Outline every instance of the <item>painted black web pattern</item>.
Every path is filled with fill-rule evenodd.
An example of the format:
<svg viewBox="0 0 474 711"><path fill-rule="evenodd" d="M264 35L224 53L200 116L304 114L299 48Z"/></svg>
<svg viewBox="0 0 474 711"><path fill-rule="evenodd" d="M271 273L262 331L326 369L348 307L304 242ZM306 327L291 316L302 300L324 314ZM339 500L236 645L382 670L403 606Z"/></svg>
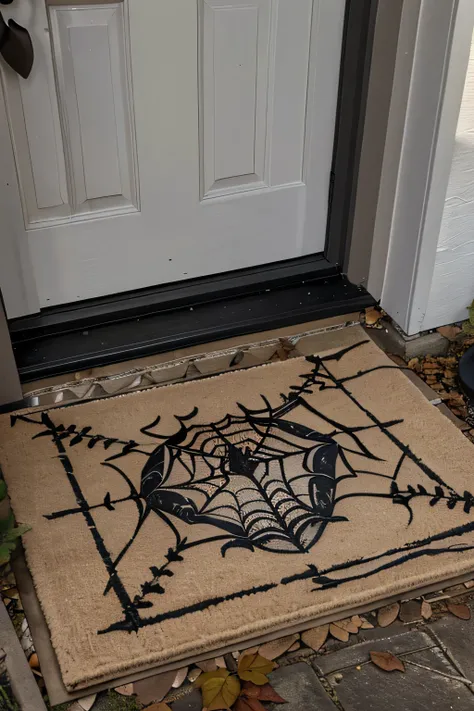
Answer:
<svg viewBox="0 0 474 711"><path fill-rule="evenodd" d="M54 412L13 416L12 425L18 420L39 426L41 430L32 437L51 437L77 501L76 507L45 515L51 521L69 516L83 515L110 577L103 595L115 592L123 608L123 619L101 631L132 630L245 595L264 592L278 584L272 583L150 617L144 612L153 606L154 596L165 593L166 579L172 577L190 549L218 541L224 558L232 548L259 549L279 554L306 553L315 545L329 524L341 524L348 519L337 515L337 504L347 498L386 498L407 510L409 524L413 519L412 501L421 498L432 506L444 503L450 509L460 506L469 515L474 499L469 492L458 493L416 456L393 432L402 420L380 421L355 398L346 384L375 370L397 366L381 366L337 379L328 366L361 346L363 342L327 356L306 358L310 371L299 376L301 381L279 397L279 404L272 404L262 395L262 409L252 410L241 404L236 405L237 414L227 415L216 422L200 423L197 406L189 415L176 416L177 428L171 435L159 433L160 417L140 430L146 442L126 441L94 432L91 428L53 423ZM172 533L176 542L150 570L150 577L141 583L140 592L131 597L120 579L119 566L134 544L148 516L157 516ZM107 491L101 503L91 504L85 499L66 449L78 446L101 447L109 454L101 463L126 482L130 493L116 500ZM114 558L108 550L94 520L94 510L102 508L118 512L117 504L131 500L137 507L137 524L127 543ZM363 413L369 424L356 427L336 421L308 401L307 395L331 389L341 392ZM373 464L384 461L363 442L363 432L377 428L400 452L393 475L356 467L354 461L365 460ZM333 573L360 563L360 558L321 572L311 564L301 573L282 580L280 585L311 577L318 589L343 583L361 576L331 577ZM388 480L384 492L364 490L338 495L338 485L345 479L358 477L363 474ZM399 474L408 460L426 477L426 484L399 486ZM125 470L130 455L144 458L139 490ZM304 409L324 424L324 433L297 422L295 416ZM399 561L427 554L424 548L430 542L421 540L411 549L399 549ZM374 558L375 570L401 563L384 562L385 557L395 552L390 551ZM193 525L202 525L203 537L192 538L189 534Z"/></svg>

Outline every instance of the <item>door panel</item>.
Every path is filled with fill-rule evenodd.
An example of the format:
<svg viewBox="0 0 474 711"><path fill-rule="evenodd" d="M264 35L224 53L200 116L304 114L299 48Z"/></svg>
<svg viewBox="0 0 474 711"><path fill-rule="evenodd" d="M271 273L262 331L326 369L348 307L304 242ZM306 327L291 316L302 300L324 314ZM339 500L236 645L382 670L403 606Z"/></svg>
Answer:
<svg viewBox="0 0 474 711"><path fill-rule="evenodd" d="M31 30L36 54L33 72L26 82L2 66L7 111L25 224L16 224L16 238L23 243L22 270L36 289L41 307L292 258L323 250L339 71L344 0L193 0L123 0L116 2L80 1L73 5L57 0L20 0L5 11Z"/></svg>

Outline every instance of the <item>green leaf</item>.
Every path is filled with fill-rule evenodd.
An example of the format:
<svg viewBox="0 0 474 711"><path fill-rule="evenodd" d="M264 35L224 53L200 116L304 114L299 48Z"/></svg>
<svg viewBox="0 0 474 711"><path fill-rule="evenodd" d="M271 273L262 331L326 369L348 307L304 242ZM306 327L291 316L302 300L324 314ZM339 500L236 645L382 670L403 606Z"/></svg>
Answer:
<svg viewBox="0 0 474 711"><path fill-rule="evenodd" d="M12 530L10 535L12 535L15 539L20 537L31 530L31 526L27 524L20 524Z"/></svg>
<svg viewBox="0 0 474 711"><path fill-rule="evenodd" d="M6 534L10 530L14 528L15 523L14 516L12 511L10 511L7 517L3 519L0 519L0 543L3 538L3 534Z"/></svg>
<svg viewBox="0 0 474 711"><path fill-rule="evenodd" d="M4 565L9 562L11 554L15 548L16 543L11 541L9 542L5 542L0 545L0 565Z"/></svg>
<svg viewBox="0 0 474 711"><path fill-rule="evenodd" d="M7 487L5 481L1 480L0 481L0 501L4 500L7 494Z"/></svg>

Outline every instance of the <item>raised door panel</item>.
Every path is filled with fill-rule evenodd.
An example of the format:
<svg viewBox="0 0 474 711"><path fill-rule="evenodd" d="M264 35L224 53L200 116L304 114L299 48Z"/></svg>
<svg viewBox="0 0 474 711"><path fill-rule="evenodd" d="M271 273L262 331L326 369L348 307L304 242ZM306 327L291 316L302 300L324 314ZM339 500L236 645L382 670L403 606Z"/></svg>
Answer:
<svg viewBox="0 0 474 711"><path fill-rule="evenodd" d="M200 40L199 97L200 109L201 198L207 199L254 190L298 184L303 181L303 171L310 40L313 0L299 0L296 6L286 0L200 0L199 36Z"/></svg>
<svg viewBox="0 0 474 711"><path fill-rule="evenodd" d="M35 62L32 73L25 82L7 68L5 72L6 100L26 227L30 229L138 210L138 185L130 72L126 2L109 2L104 4L46 5L37 2L33 19L25 17L23 21L30 28L35 51Z"/></svg>

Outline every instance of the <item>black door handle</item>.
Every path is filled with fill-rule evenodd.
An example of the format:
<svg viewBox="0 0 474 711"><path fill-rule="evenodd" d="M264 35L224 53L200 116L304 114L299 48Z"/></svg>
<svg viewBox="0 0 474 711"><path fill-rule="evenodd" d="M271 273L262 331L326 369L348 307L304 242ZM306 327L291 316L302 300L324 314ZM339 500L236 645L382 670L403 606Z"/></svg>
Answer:
<svg viewBox="0 0 474 711"><path fill-rule="evenodd" d="M26 79L29 75L33 66L34 56L34 51L30 35L27 29L23 27L11 19L6 23L0 12L0 54L10 67L21 76ZM10 4L13 0L0 0L0 4Z"/></svg>

